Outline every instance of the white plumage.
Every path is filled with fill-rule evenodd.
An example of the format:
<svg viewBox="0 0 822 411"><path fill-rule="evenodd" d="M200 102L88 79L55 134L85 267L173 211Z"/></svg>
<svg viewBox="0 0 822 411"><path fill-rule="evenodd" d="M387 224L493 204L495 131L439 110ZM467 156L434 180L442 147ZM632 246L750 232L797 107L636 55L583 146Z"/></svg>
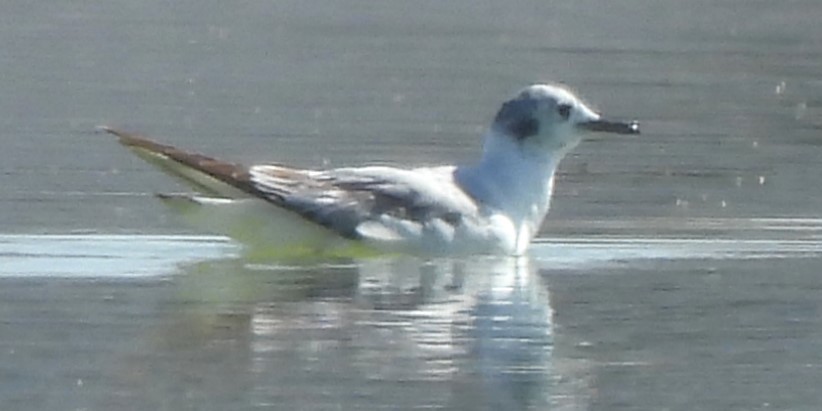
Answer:
<svg viewBox="0 0 822 411"><path fill-rule="evenodd" d="M423 255L454 255L477 254L521 255L525 252L549 209L555 171L562 157L579 143L583 130L632 134L640 132L637 123L605 121L566 89L551 85L534 85L523 90L515 98L504 103L486 134L483 155L475 165L414 168L380 167L353 167L324 170L305 170L274 164L244 166L225 162L158 143L145 138L107 127L103 129L120 137L120 141L146 160L188 183L203 195L159 195L162 199L194 224L213 232L229 236L266 255L396 253Z"/></svg>

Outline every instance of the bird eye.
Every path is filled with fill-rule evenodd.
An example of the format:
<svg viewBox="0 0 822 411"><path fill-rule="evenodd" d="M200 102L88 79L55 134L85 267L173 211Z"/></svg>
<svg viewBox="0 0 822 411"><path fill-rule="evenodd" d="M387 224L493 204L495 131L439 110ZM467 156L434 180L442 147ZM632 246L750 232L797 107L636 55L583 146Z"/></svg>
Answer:
<svg viewBox="0 0 822 411"><path fill-rule="evenodd" d="M572 106L569 104L561 104L557 106L557 112L563 120L567 120L570 116L572 110Z"/></svg>

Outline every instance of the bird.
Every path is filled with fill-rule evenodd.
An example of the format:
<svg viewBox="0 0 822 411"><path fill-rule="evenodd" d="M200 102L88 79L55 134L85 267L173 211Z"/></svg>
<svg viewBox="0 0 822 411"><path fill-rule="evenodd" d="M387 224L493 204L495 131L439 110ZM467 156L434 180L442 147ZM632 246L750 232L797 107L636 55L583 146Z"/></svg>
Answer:
<svg viewBox="0 0 822 411"><path fill-rule="evenodd" d="M521 256L527 252L549 210L557 167L562 159L589 133L639 134L639 122L606 119L590 108L565 85L548 83L527 86L501 105L486 132L480 158L471 164L416 167L382 166L372 165L323 169L303 169L277 163L246 165L225 161L158 142L145 136L102 125L101 130L119 137L119 142L143 159L191 186L196 193L156 194L161 200L191 223L215 234L224 235L246 245L250 254L279 258L310 255L347 256L401 254L427 257L485 255Z"/></svg>

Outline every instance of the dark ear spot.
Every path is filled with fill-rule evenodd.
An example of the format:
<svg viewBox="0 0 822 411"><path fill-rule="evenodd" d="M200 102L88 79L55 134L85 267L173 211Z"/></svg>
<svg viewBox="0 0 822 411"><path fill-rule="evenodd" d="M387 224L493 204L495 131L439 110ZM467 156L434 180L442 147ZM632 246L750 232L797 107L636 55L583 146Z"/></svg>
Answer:
<svg viewBox="0 0 822 411"><path fill-rule="evenodd" d="M505 103L497 114L494 121L495 125L517 139L521 140L538 134L540 125L538 120L534 116L536 109L536 101L529 99L524 99L520 98Z"/></svg>
<svg viewBox="0 0 822 411"><path fill-rule="evenodd" d="M557 112L559 115L563 120L567 120L570 116L572 110L572 106L569 104L561 104L557 106Z"/></svg>
<svg viewBox="0 0 822 411"><path fill-rule="evenodd" d="M520 140L539 134L539 122L532 117L528 118L522 119L512 124L510 124L509 129L512 135L516 137L519 141Z"/></svg>

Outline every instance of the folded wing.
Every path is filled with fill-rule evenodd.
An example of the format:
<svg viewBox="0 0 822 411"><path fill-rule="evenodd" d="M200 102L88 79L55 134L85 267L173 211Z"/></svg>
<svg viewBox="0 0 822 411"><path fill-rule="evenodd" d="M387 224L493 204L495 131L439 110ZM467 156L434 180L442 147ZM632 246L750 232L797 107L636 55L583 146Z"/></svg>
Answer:
<svg viewBox="0 0 822 411"><path fill-rule="evenodd" d="M322 171L298 169L280 165L261 165L248 167L219 160L155 142L147 138L110 128L102 129L118 136L122 144L132 149L141 157L188 183L200 192L229 198L246 197L257 197L328 229L347 239L364 240L407 240L424 241L425 237L447 235L462 224L467 216L476 214L476 207L466 194L451 184L452 168L415 169L411 170L383 167L342 168Z"/></svg>
<svg viewBox="0 0 822 411"><path fill-rule="evenodd" d="M431 229L452 229L462 224L464 216L472 213L473 205L462 192L446 184L436 184L450 178L450 169L408 170L384 167L344 168L323 171L297 170L283 166L265 165L252 167L249 172L251 181L258 193L273 203L293 211L308 219L335 231L344 237L354 239L372 238L384 241L420 238Z"/></svg>

